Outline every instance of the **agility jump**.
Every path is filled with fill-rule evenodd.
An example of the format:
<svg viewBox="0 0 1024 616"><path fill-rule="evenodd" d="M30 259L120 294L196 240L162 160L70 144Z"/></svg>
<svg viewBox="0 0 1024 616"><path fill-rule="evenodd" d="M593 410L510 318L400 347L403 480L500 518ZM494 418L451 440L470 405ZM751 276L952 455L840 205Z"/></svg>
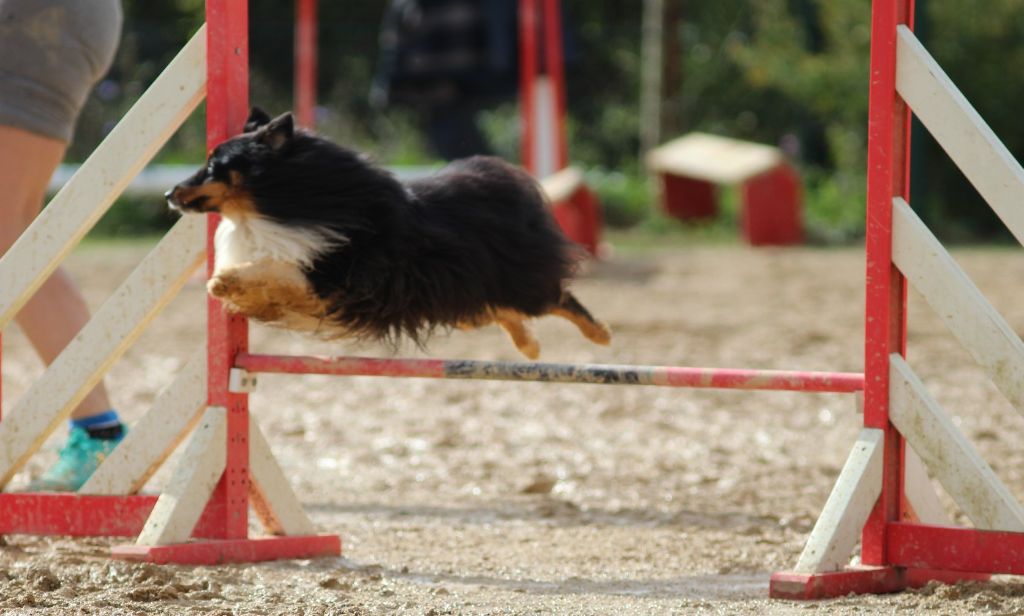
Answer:
<svg viewBox="0 0 1024 616"><path fill-rule="evenodd" d="M1024 410L1024 346L906 205L906 104L911 106L1019 239L1024 239L1024 218L1015 205L1024 188L1024 172L908 29L913 0L874 0L873 17L869 182L866 374L432 360L287 357L248 353L246 322L227 315L211 298L207 341L79 494L0 494L0 533L138 536L137 545L115 548L113 556L155 562L196 563L242 562L340 553L338 536L316 534L248 411L248 396L260 372L492 379L802 391L864 392L864 428L793 573L775 574L770 591L774 597L817 598L856 592L889 592L932 580L983 579L990 573L1024 573L1018 556L1024 548L1024 510L926 391L905 360L906 281L914 283L1017 409ZM6 324L206 94L209 149L240 130L248 112L247 3L242 0L207 3L207 22L0 263L0 328ZM182 219L114 294L78 337L0 423L0 484L5 485L198 267L218 220L211 216L206 229L194 220ZM935 475L980 530L949 527L926 482L926 469ZM185 454L161 497L135 494L191 430ZM251 503L271 537L249 538L247 516ZM862 543L862 567L845 568L857 540Z"/></svg>

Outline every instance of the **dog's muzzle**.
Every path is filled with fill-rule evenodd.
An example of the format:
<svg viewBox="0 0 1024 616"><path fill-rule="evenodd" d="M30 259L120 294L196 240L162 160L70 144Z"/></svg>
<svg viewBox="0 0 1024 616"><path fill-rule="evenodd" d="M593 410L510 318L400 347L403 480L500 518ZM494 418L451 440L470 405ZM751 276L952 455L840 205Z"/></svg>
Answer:
<svg viewBox="0 0 1024 616"><path fill-rule="evenodd" d="M173 210L180 212L205 212L203 206L209 199L205 196L190 196L188 188L181 185L177 185L163 194L169 207Z"/></svg>

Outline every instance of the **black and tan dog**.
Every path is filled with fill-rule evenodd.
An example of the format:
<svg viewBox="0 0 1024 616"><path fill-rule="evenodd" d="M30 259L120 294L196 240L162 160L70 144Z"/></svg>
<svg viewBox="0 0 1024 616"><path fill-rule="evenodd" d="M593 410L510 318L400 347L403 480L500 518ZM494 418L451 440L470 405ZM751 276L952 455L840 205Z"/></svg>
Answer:
<svg viewBox="0 0 1024 616"><path fill-rule="evenodd" d="M475 328L495 322L505 329L523 355L536 359L540 348L526 320L551 313L572 321L587 338L600 345L611 342L608 327L593 318L565 287L573 271L574 251L555 224L536 182L524 171L493 157L476 157L454 162L433 177L404 184L360 155L294 127L291 113L273 119L255 107L242 134L217 146L205 166L166 194L170 206L184 212L218 212L224 216L215 236L215 271L207 289L232 311L261 322L331 338L356 337L394 342L403 335L421 344L435 327Z"/></svg>

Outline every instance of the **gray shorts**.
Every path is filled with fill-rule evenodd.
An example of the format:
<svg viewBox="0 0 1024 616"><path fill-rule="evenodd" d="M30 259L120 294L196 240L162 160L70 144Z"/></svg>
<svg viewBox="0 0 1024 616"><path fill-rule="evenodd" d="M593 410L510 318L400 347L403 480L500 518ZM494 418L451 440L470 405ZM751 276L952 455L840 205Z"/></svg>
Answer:
<svg viewBox="0 0 1024 616"><path fill-rule="evenodd" d="M91 88L109 69L117 47L122 23L120 0L0 0L0 124L11 126L67 142L71 139L76 121Z"/></svg>

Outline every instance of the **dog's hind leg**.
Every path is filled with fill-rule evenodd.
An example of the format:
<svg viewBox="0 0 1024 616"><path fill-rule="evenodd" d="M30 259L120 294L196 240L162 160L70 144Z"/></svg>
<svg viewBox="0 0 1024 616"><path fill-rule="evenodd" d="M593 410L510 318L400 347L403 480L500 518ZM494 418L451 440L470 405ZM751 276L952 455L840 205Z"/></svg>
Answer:
<svg viewBox="0 0 1024 616"><path fill-rule="evenodd" d="M549 314L557 315L570 321L579 329L584 336L596 344L609 345L611 340L611 332L608 326L594 318L584 306L568 291L564 291L558 304L549 309Z"/></svg>
<svg viewBox="0 0 1024 616"><path fill-rule="evenodd" d="M529 327L525 321L528 317L520 313L510 310L496 310L495 315L495 320L504 329L518 349L523 355L532 360L538 359L540 353L540 346Z"/></svg>

